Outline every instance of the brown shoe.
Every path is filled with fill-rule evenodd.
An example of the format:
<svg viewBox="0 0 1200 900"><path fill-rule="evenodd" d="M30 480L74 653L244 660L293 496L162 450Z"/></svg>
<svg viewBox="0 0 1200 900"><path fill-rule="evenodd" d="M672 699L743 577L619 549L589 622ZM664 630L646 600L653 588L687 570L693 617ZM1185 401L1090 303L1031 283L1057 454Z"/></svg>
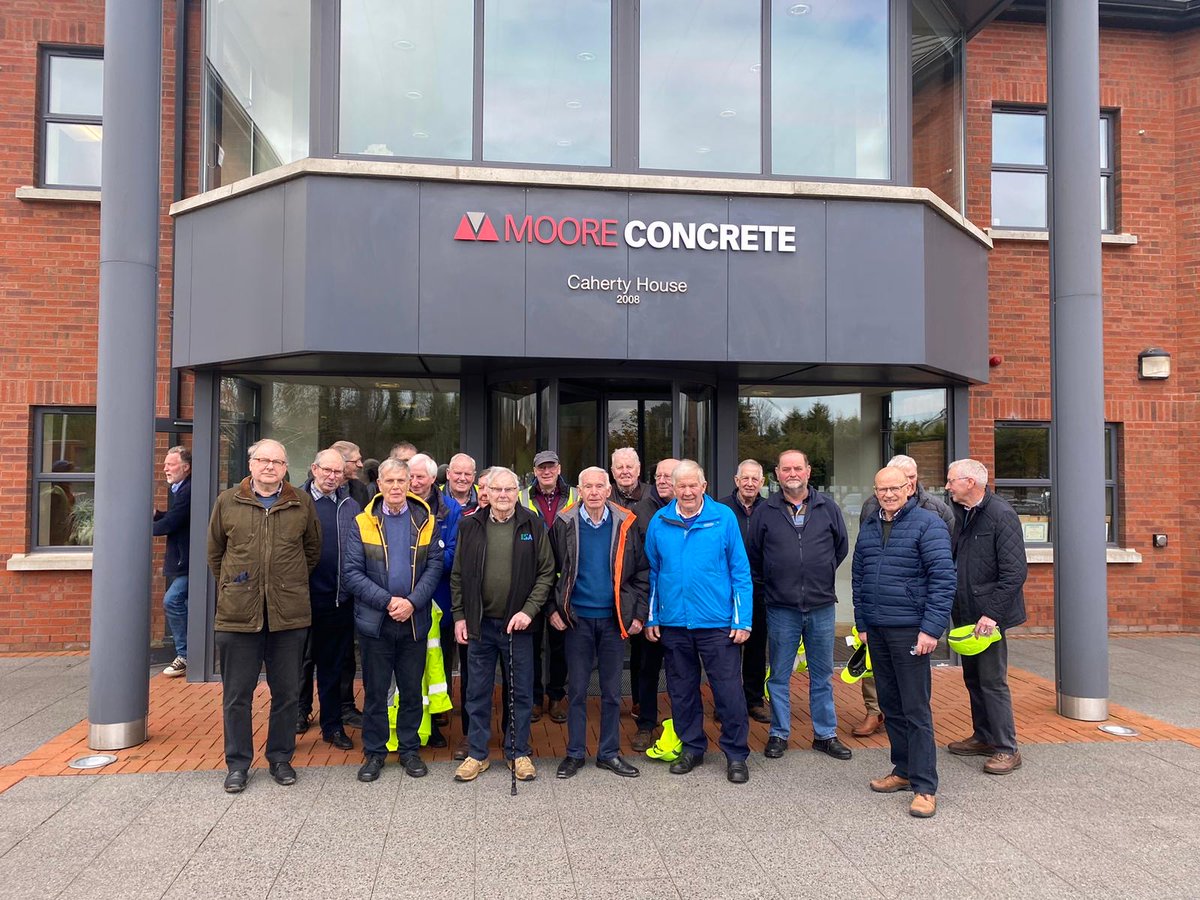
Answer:
<svg viewBox="0 0 1200 900"><path fill-rule="evenodd" d="M757 722L767 724L771 724L771 718L770 714L764 705L761 704L749 707L748 712L749 718Z"/></svg>
<svg viewBox="0 0 1200 900"><path fill-rule="evenodd" d="M453 750L452 758L457 761L462 761L467 759L469 755L469 741L464 737L456 746L454 752Z"/></svg>
<svg viewBox="0 0 1200 900"><path fill-rule="evenodd" d="M513 769L515 764L516 779L523 782L535 780L536 776L536 769L529 756L522 756L513 761L509 761L508 766Z"/></svg>
<svg viewBox="0 0 1200 900"><path fill-rule="evenodd" d="M639 729L634 738L631 745L634 752L644 752L652 746L656 740L654 729Z"/></svg>
<svg viewBox="0 0 1200 900"><path fill-rule="evenodd" d="M640 704L635 702L631 706L631 717L636 720L640 717Z"/></svg>
<svg viewBox="0 0 1200 900"><path fill-rule="evenodd" d="M857 737L867 737L876 733L882 729L884 722L884 718L882 714L878 714L868 713L860 724L853 729L851 733Z"/></svg>
<svg viewBox="0 0 1200 900"><path fill-rule="evenodd" d="M1010 754L1001 752L993 754L985 763L983 769L985 773L996 775L1005 775L1010 774L1016 769L1021 767L1022 763L1020 751Z"/></svg>
<svg viewBox="0 0 1200 900"><path fill-rule="evenodd" d="M948 753L959 756L993 756L996 752L992 746L979 741L973 737L966 740L950 742L947 746Z"/></svg>
<svg viewBox="0 0 1200 900"><path fill-rule="evenodd" d="M929 818L934 816L936 812L936 798L934 794L915 794L910 806L910 816L921 818Z"/></svg>
<svg viewBox="0 0 1200 900"><path fill-rule="evenodd" d="M471 782L490 767L490 759L478 760L468 756L455 771L454 780L461 782Z"/></svg>
<svg viewBox="0 0 1200 900"><path fill-rule="evenodd" d="M911 790L910 780L894 774L890 774L881 778L870 781L870 789L875 792L880 793L892 793L902 791Z"/></svg>
<svg viewBox="0 0 1200 900"><path fill-rule="evenodd" d="M558 724L564 724L567 720L568 705L566 699L559 699L551 702L549 709L549 714L551 721Z"/></svg>
<svg viewBox="0 0 1200 900"><path fill-rule="evenodd" d="M537 703L532 707L530 720L531 724L539 722L542 716L542 703Z"/></svg>

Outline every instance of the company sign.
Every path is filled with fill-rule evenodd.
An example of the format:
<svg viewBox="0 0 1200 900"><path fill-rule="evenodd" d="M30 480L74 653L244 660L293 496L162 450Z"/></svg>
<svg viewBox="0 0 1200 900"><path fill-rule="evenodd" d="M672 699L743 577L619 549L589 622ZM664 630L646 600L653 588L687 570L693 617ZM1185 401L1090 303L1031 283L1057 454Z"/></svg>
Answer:
<svg viewBox="0 0 1200 900"><path fill-rule="evenodd" d="M502 236L486 212L470 211L463 214L453 240L464 241L519 243L549 245L641 248L774 253L794 253L796 227L785 225L679 222L631 220L623 224L618 219L601 219L585 217L517 216L506 214L503 219Z"/></svg>

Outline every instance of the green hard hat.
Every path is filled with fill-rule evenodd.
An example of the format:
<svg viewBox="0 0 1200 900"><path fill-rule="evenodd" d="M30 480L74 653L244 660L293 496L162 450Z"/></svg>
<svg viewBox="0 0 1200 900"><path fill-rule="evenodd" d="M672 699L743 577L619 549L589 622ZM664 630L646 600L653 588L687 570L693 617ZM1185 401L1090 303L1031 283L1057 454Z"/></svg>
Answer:
<svg viewBox="0 0 1200 900"><path fill-rule="evenodd" d="M673 719L668 719L663 722L662 733L656 742L646 750L646 754L649 758L662 760L668 762L673 762L679 757L682 751L682 742L675 733L673 725Z"/></svg>
<svg viewBox="0 0 1200 900"><path fill-rule="evenodd" d="M949 647L959 655L970 656L980 653L992 644L1002 639L1002 635L998 629L993 629L990 635L980 636L975 635L975 624L968 624L950 630L947 637Z"/></svg>

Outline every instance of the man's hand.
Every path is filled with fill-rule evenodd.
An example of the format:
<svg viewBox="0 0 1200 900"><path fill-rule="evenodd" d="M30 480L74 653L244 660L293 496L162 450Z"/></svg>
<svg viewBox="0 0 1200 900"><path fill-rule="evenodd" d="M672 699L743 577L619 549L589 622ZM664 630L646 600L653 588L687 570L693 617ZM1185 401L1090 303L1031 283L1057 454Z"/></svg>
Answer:
<svg viewBox="0 0 1200 900"><path fill-rule="evenodd" d="M915 655L926 655L932 652L937 646L937 639L923 632L918 634L916 645Z"/></svg>
<svg viewBox="0 0 1200 900"><path fill-rule="evenodd" d="M867 632L863 631L858 633L858 637L860 641L864 644L868 642L868 637Z"/></svg>
<svg viewBox="0 0 1200 900"><path fill-rule="evenodd" d="M729 635L734 644L742 644L747 640L750 635L750 631L745 629L732 629Z"/></svg>
<svg viewBox="0 0 1200 900"><path fill-rule="evenodd" d="M659 626L646 626L644 630L644 634L647 639L653 642L658 642L660 637L660 631Z"/></svg>
<svg viewBox="0 0 1200 900"><path fill-rule="evenodd" d="M414 607L412 603L405 598L397 597L393 597L388 605L388 612L390 617L394 620L400 622L407 621L412 615L414 611Z"/></svg>
<svg viewBox="0 0 1200 900"><path fill-rule="evenodd" d="M467 624L465 620L455 621L454 628L454 632L456 643L464 645L468 643L468 635Z"/></svg>
<svg viewBox="0 0 1200 900"><path fill-rule="evenodd" d="M997 622L993 619L985 615L980 617L974 630L974 634L978 637L990 636L997 626Z"/></svg>
<svg viewBox="0 0 1200 900"><path fill-rule="evenodd" d="M531 617L520 610L511 618L506 629L507 634L515 631L522 631L528 628L532 621Z"/></svg>
<svg viewBox="0 0 1200 900"><path fill-rule="evenodd" d="M643 628L643 624L641 620L637 619L633 619L628 632L631 635L636 635L642 632Z"/></svg>
<svg viewBox="0 0 1200 900"><path fill-rule="evenodd" d="M562 631L566 630L567 626L565 621L556 609L549 617L550 624L557 630Z"/></svg>

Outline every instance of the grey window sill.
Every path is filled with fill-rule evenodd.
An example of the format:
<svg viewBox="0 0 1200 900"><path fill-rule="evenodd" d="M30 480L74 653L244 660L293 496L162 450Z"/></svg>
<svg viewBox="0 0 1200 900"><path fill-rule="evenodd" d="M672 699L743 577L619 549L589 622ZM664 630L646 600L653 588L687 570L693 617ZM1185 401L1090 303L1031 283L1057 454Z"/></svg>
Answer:
<svg viewBox="0 0 1200 900"><path fill-rule="evenodd" d="M1049 238L1047 230L1020 230L987 228L986 232L993 242L998 241L1017 241L1048 242ZM1135 245L1139 242L1138 235L1125 233L1115 234L1104 233L1100 235L1102 244L1123 245Z"/></svg>
<svg viewBox="0 0 1200 900"><path fill-rule="evenodd" d="M21 186L16 189L15 195L18 200L28 200L62 202L91 203L98 204L101 199L101 192L97 190L45 188L29 186Z"/></svg>
<svg viewBox="0 0 1200 900"><path fill-rule="evenodd" d="M1142 555L1136 550L1128 548L1108 547L1106 551L1106 563L1111 564L1126 564L1141 563L1143 559ZM1054 562L1054 547L1026 547L1027 564L1050 564Z"/></svg>
<svg viewBox="0 0 1200 900"><path fill-rule="evenodd" d="M6 566L8 571L24 571L28 572L49 571L91 571L93 556L92 551L64 552L47 551L27 554L20 553L14 554L8 559Z"/></svg>

